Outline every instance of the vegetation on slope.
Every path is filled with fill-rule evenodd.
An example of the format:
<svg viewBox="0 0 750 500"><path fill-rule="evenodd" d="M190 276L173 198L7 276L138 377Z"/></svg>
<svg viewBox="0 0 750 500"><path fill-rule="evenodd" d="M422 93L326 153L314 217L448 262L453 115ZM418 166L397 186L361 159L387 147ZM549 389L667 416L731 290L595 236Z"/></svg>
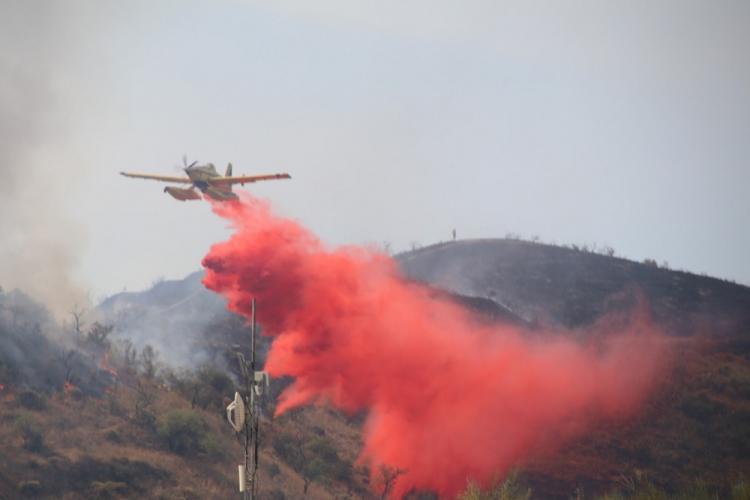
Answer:
<svg viewBox="0 0 750 500"><path fill-rule="evenodd" d="M503 481L483 491L477 484L467 488L466 498L498 498L498 492L515 491L522 498L574 498L745 498L750 470L750 289L714 279L580 251L512 241L522 249L490 258L489 269L469 270L463 275L481 293L455 299L482 314L485 321L546 322L570 327L585 325L604 311L624 303L622 289L640 288L655 310L658 322L675 336L675 361L667 383L636 420L595 428L588 436L559 450L529 459L511 479L514 489ZM236 494L236 467L241 455L240 445L224 419L223 409L236 388L234 345L247 346L247 330L242 319L226 314L206 318L202 349L212 364L188 370L168 370L155 348L125 342L107 325L88 321L61 330L40 307L16 292L0 293L0 498L230 498ZM379 470L371 484L370 470L357 463L363 415L346 416L325 407L314 407L263 420L260 483L263 498L385 498L399 477L398 470ZM428 270L435 262L428 248L412 255L411 269ZM275 397L289 381L275 380L264 408L265 416L273 415ZM429 492L410 492L408 499L436 498ZM521 319L497 304L510 304ZM261 342L261 363L269 343ZM428 257L424 269L417 260Z"/></svg>
<svg viewBox="0 0 750 500"><path fill-rule="evenodd" d="M236 388L231 375L208 365L193 371L173 372L159 362L158 353L149 347L136 351L131 343L111 340L111 327L93 322L89 327L58 329L44 312L23 296L13 297L0 293L0 380L0 498L152 498L175 499L231 498L237 494L237 466L242 456L241 445L224 418L224 407ZM272 421L264 420L259 483L263 498L329 498L356 490L367 496L362 474L352 475L352 462L357 453L357 436L338 415L322 415L315 409ZM315 439L308 443L310 431L303 431L305 452L313 458L312 475L300 474L279 455L271 444L297 430L315 429ZM353 442L343 454L337 448L344 442ZM328 434L338 437L336 447ZM343 437L337 427L346 426Z"/></svg>

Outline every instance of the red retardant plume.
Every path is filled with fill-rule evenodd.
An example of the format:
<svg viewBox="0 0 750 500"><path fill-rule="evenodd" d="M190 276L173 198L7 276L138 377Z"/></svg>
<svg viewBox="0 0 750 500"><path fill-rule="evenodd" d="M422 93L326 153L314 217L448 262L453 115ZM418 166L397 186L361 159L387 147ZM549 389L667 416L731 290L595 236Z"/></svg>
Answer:
<svg viewBox="0 0 750 500"><path fill-rule="evenodd" d="M447 498L463 490L470 478L485 484L541 449L552 449L585 432L590 422L631 416L653 388L663 359L663 342L647 321L634 320L584 343L554 332L527 331L517 326L481 324L460 307L432 293L425 287L403 280L393 259L375 249L355 246L328 249L300 223L273 215L267 203L245 197L241 202L215 203L212 210L230 221L235 231L228 241L214 245L202 262L206 269L205 286L227 297L230 310L249 318L252 297L258 300L258 320L274 338L265 368L273 376L289 375L296 380L280 397L277 413L314 402L326 402L346 412L367 411L362 458L376 472L382 464L406 472L397 479L391 496L398 498L411 489L434 491Z"/></svg>

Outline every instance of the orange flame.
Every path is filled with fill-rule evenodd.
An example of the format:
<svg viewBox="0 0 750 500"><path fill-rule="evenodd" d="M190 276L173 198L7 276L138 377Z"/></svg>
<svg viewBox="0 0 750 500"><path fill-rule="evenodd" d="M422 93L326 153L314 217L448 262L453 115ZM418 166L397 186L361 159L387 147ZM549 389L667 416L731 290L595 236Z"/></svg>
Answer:
<svg viewBox="0 0 750 500"><path fill-rule="evenodd" d="M71 395L72 391L77 387L74 384L69 381L65 381L63 388L66 397Z"/></svg>
<svg viewBox="0 0 750 500"><path fill-rule="evenodd" d="M14 400L15 398L13 392L10 387L7 387L7 391L6 389L6 385L2 384L0 384L0 393L7 392L3 398L4 400L9 402Z"/></svg>

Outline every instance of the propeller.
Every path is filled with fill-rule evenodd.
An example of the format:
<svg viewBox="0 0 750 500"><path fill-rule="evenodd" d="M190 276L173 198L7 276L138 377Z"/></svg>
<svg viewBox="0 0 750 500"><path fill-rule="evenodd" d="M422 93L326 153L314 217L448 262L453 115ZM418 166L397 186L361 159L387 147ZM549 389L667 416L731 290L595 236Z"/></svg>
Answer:
<svg viewBox="0 0 750 500"><path fill-rule="evenodd" d="M186 155L183 155L182 159L183 161L184 169L186 170L192 167L197 164L197 160L195 161L194 161L188 165L187 163L187 159Z"/></svg>

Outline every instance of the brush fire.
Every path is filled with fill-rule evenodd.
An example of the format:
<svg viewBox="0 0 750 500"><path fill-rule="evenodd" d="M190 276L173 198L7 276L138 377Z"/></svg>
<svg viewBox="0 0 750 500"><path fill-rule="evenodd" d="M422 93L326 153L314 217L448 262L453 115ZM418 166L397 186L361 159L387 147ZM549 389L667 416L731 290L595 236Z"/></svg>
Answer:
<svg viewBox="0 0 750 500"><path fill-rule="evenodd" d="M5 401L8 402L14 401L15 397L14 393L10 388L3 384L0 384L0 398Z"/></svg>
<svg viewBox="0 0 750 500"><path fill-rule="evenodd" d="M295 382L281 394L276 414L310 403L327 403L348 413L367 412L361 461L375 471L384 466L403 472L390 492L395 499L411 490L432 490L447 498L460 492L471 478L485 484L542 450L549 452L586 432L594 422L623 420L635 414L655 387L664 368L665 350L662 334L649 322L647 314L636 314L593 340L582 342L551 332L530 331L518 326L481 324L462 308L429 292L428 288L403 280L390 256L371 248L352 246L330 249L299 223L274 215L267 203L246 196L239 202L213 203L213 212L229 221L235 230L229 240L213 246L203 261L205 286L227 298L229 309L249 319L252 298L257 299L263 332L274 337L265 368L273 376L292 376Z"/></svg>

